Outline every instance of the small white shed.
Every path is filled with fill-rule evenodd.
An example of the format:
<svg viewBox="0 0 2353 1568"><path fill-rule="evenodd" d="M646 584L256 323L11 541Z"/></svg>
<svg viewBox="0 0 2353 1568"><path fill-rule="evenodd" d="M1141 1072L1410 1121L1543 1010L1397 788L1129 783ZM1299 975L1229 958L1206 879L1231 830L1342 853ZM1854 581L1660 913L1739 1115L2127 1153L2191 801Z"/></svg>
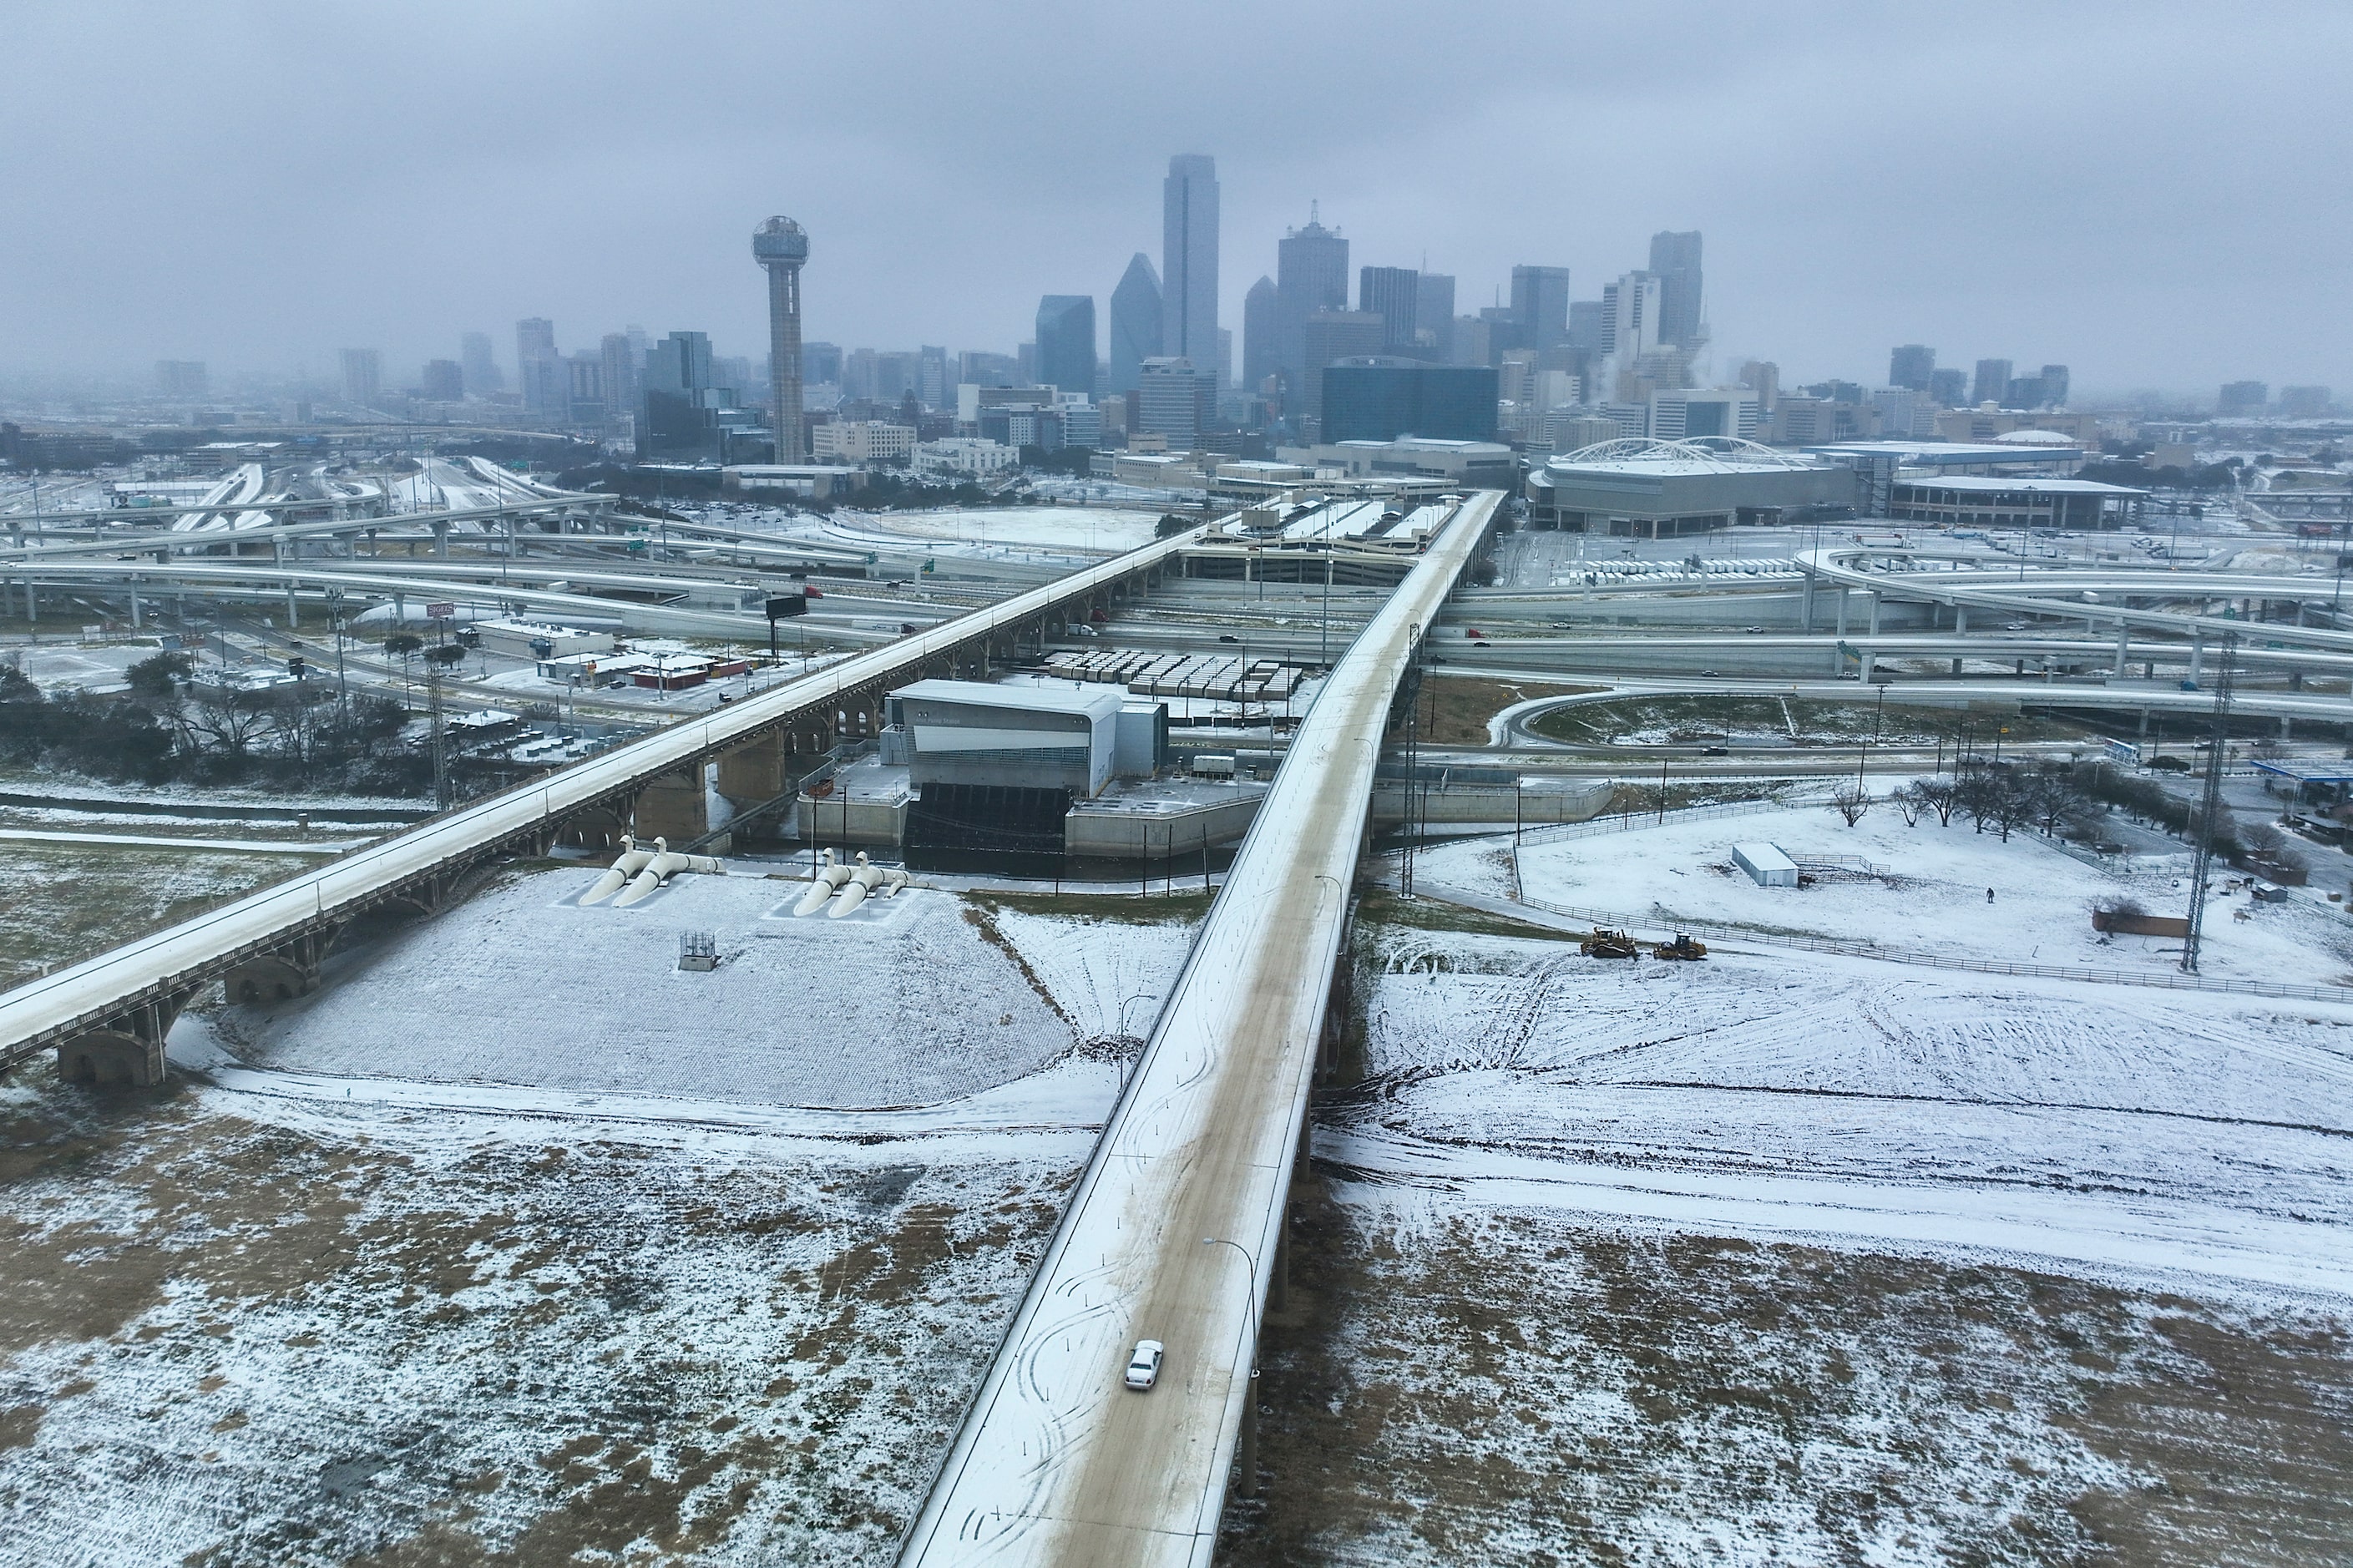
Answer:
<svg viewBox="0 0 2353 1568"><path fill-rule="evenodd" d="M1734 861L1760 887L1798 887L1798 868L1794 861L1776 846L1770 843L1753 842L1733 846Z"/></svg>

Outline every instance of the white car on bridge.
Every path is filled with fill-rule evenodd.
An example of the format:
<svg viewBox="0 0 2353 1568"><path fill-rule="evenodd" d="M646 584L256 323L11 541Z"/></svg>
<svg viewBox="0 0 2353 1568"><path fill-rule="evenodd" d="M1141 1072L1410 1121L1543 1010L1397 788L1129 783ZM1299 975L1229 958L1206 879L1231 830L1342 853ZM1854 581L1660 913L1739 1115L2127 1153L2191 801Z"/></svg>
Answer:
<svg viewBox="0 0 2353 1568"><path fill-rule="evenodd" d="M1141 1340L1135 1345L1124 1373L1124 1384L1132 1390L1147 1391L1154 1386L1165 1355L1165 1347L1159 1341Z"/></svg>

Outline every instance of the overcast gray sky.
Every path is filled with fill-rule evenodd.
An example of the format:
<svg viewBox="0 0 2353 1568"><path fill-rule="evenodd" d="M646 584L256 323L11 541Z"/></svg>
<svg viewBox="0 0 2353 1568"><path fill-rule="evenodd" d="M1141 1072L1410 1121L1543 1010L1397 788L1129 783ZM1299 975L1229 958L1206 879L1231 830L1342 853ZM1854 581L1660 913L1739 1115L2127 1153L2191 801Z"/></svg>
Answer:
<svg viewBox="0 0 2353 1568"><path fill-rule="evenodd" d="M2353 325L2345 308L2352 240L2353 6L2340 4L1715 5L1352 4L748 5L565 3L112 5L26 0L6 23L6 200L0 207L0 371L126 371L171 356L236 369L327 371L339 346L381 346L396 374L485 329L510 362L515 318L549 315L566 351L628 323L711 331L723 353L761 353L764 297L747 237L772 212L798 217L813 237L805 288L808 335L852 345L1008 349L1027 335L1039 293L1109 293L1134 250L1159 255L1159 183L1172 152L1214 154L1222 184L1225 324L1313 198L1352 241L1352 264L1420 265L1458 275L1461 309L1490 301L1515 261L1569 265L1577 298L1644 260L1653 229L1701 228L1719 368L1771 357L1786 379L1883 379L1891 343L1927 342L1948 365L1987 355L2071 364L2078 389L2177 388L2208 395L2225 377L2353 387Z"/></svg>

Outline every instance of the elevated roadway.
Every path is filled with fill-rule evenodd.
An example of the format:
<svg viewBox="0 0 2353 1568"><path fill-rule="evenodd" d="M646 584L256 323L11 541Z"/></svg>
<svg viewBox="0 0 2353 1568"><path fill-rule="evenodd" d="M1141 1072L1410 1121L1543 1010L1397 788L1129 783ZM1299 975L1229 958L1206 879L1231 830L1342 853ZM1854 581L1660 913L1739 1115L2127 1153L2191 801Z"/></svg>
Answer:
<svg viewBox="0 0 2353 1568"><path fill-rule="evenodd" d="M1279 1270L1285 1199L1302 1133L1383 734L1408 661L1491 521L1499 495L1485 491L1463 504L1391 599L1350 647L1301 728L962 1426L900 1557L911 1568L976 1564L1207 1566L1213 1552L1230 1468L1257 1397L1252 1377L1264 1300ZM1157 1387L1139 1394L1121 1386L1129 1347L1147 1337L1167 1346Z"/></svg>
<svg viewBox="0 0 2353 1568"><path fill-rule="evenodd" d="M436 907L465 876L486 860L525 848L542 852L566 826L586 814L628 812L641 792L667 778L701 805L703 763L753 745L820 751L838 734L878 732L882 693L913 677L985 665L1059 623L1136 592L1198 529L1135 551L655 733L524 785L450 812L332 864L0 994L0 1070L53 1047L68 1073L153 1081L161 1076L163 1039L178 1010L204 985L248 971L296 994L314 983L318 953L354 915L393 901Z"/></svg>

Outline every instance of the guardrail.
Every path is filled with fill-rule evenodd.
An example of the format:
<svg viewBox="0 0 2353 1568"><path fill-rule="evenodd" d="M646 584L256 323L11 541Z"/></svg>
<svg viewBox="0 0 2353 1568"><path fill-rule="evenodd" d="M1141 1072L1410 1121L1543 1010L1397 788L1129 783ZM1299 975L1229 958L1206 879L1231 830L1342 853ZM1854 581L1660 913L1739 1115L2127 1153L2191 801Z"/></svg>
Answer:
<svg viewBox="0 0 2353 1568"><path fill-rule="evenodd" d="M1686 932L1719 942L1749 943L1957 971L2164 989L2205 991L2353 1005L2353 988L2286 984L2265 982L2220 979L2190 974L2099 970L1961 958L1872 943L1844 942L1828 939L1769 935L1736 928L1696 922L1635 918L1620 912L1563 905L1524 896L1514 901L1555 914L1629 930L1644 929Z"/></svg>

